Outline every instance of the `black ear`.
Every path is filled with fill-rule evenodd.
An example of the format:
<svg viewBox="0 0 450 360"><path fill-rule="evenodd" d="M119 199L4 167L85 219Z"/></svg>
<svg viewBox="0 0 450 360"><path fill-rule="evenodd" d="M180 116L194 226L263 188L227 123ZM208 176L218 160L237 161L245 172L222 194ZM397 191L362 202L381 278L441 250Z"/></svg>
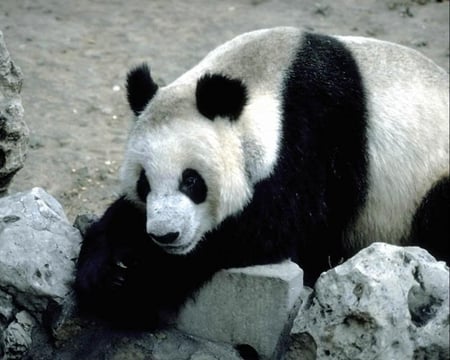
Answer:
<svg viewBox="0 0 450 360"><path fill-rule="evenodd" d="M214 120L215 116L227 117L231 120L237 120L241 113L247 101L247 89L241 80L236 79L232 79L220 74L205 74L197 81L196 96L196 103L199 112L210 120Z"/></svg>
<svg viewBox="0 0 450 360"><path fill-rule="evenodd" d="M158 86L153 80L150 73L149 67L145 63L141 65L130 70L127 76L127 96L129 104L133 112L137 116L144 110L146 106L153 97L158 89Z"/></svg>

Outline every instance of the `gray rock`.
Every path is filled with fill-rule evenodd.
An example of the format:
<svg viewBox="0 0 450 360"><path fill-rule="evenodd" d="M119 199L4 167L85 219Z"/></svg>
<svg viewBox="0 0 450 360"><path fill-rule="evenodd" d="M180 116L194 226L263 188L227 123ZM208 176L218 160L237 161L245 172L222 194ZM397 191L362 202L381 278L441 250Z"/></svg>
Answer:
<svg viewBox="0 0 450 360"><path fill-rule="evenodd" d="M154 335L154 342L151 354L147 354L151 359L160 360L242 360L241 358L231 345L219 342L212 342L205 339L183 333L172 328L171 330L159 332Z"/></svg>
<svg viewBox="0 0 450 360"><path fill-rule="evenodd" d="M310 349L317 345L316 359L397 359L449 359L449 270L445 263L437 261L423 249L412 247L404 248L376 242L343 264L321 275L315 286L315 292L299 313L294 323L292 334L305 340L308 336Z"/></svg>
<svg viewBox="0 0 450 360"><path fill-rule="evenodd" d="M23 167L28 146L29 130L23 119L23 115L24 111L22 106L20 94L23 78L20 68L15 65L11 58L4 41L2 32L0 30L0 194L5 193L14 175Z"/></svg>
<svg viewBox="0 0 450 360"><path fill-rule="evenodd" d="M180 313L177 324L178 328L188 333L215 341L223 342L235 345L242 344L247 344L251 346L265 359L275 359L280 356L284 348L283 340L288 333L293 320L292 315L296 308L303 285L303 271L295 264L289 260L279 264L275 264L223 270L217 273L210 282L201 289L193 301L189 301Z"/></svg>
<svg viewBox="0 0 450 360"><path fill-rule="evenodd" d="M3 350L4 348L3 360L20 360L26 355L32 343L32 337L31 339L32 331L36 321L25 311L22 311L18 313L17 312L15 321L11 322L3 334Z"/></svg>
<svg viewBox="0 0 450 360"><path fill-rule="evenodd" d="M203 351L198 351L196 352L190 356L189 360L217 360L219 359L215 356L211 354L204 353Z"/></svg>
<svg viewBox="0 0 450 360"><path fill-rule="evenodd" d="M1 290L0 291L0 329L2 329L6 327L12 320L14 316L15 312L15 307L13 303L13 297L9 294Z"/></svg>
<svg viewBox="0 0 450 360"><path fill-rule="evenodd" d="M312 336L305 332L301 333L291 333L290 341L284 355L283 360L296 360L300 359L305 360L316 360L317 346ZM313 289L305 285L300 295L300 304L298 310L298 314L303 314L309 306L312 299L314 295Z"/></svg>
<svg viewBox="0 0 450 360"><path fill-rule="evenodd" d="M0 313L10 313L11 299L17 308L25 309L39 319L44 315L53 319L56 315L66 313L65 309L70 302L75 263L81 241L79 231L70 225L60 204L52 197L40 188L35 188L28 192L20 193L0 199L0 304L5 304Z"/></svg>
<svg viewBox="0 0 450 360"><path fill-rule="evenodd" d="M185 334L173 328L163 330L153 333L146 331L139 332L121 331L106 325L102 326L91 321L85 324L80 323L81 329L72 335L68 341L61 344L57 348L49 346L49 341L36 339L29 353L35 359L82 360L96 360L100 359L119 360L243 360L230 344L214 343L200 338Z"/></svg>
<svg viewBox="0 0 450 360"><path fill-rule="evenodd" d="M99 217L94 214L81 214L76 217L73 226L78 229L83 237L84 237L89 227L95 222L99 220Z"/></svg>

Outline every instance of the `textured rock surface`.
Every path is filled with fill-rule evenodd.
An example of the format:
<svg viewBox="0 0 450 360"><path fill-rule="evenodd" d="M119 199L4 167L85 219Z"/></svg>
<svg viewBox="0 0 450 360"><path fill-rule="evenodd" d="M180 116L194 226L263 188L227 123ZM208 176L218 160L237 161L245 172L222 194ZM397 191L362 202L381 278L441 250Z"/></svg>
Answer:
<svg viewBox="0 0 450 360"><path fill-rule="evenodd" d="M78 254L81 237L78 231L70 225L59 203L42 189L35 188L28 192L20 193L0 199L0 289L14 297L16 303L28 310L34 312L45 311L50 303L63 303L70 290L73 278L74 262Z"/></svg>
<svg viewBox="0 0 450 360"><path fill-rule="evenodd" d="M230 344L215 343L196 337L188 335L174 329L169 329L154 333L140 332L120 331L109 326L104 326L90 322L78 322L74 320L74 331L70 333L64 342L59 342L57 347L52 346L48 339L44 337L34 339L32 347L29 352L34 360L48 360L52 359L63 360L97 360L101 359L116 360L243 360Z"/></svg>
<svg viewBox="0 0 450 360"><path fill-rule="evenodd" d="M0 199L0 330L4 330L3 347L6 355L9 350L9 358L13 358L13 353L24 351L28 344L29 327L25 326L20 311L26 310L42 325L45 321L46 325L56 328L61 325L61 317L68 316L73 306L71 291L75 260L78 254L81 238L79 231L70 225L59 203L42 189L35 188L28 192L20 193Z"/></svg>
<svg viewBox="0 0 450 360"><path fill-rule="evenodd" d="M23 359L24 355L26 355L29 350L32 343L32 331L36 321L25 311L21 311L15 315L15 321L11 322L6 329L3 334L4 353L2 359L5 360L18 360Z"/></svg>
<svg viewBox="0 0 450 360"><path fill-rule="evenodd" d="M323 274L316 283L315 290L304 307L300 309L292 331L292 335L307 340L305 347L313 348L317 346L317 359L398 359L449 359L449 268L442 262L438 262L423 249L412 247L403 248L386 244L376 243L363 250L345 263Z"/></svg>
<svg viewBox="0 0 450 360"><path fill-rule="evenodd" d="M20 94L23 78L20 70L11 59L3 38L2 32L0 30L0 195L6 191L13 177L23 166L28 144L29 130L23 119L24 112L21 101Z"/></svg>
<svg viewBox="0 0 450 360"><path fill-rule="evenodd" d="M199 292L194 301L189 301L186 306L180 314L178 327L186 332L216 341L221 341L233 344L247 344L255 348L263 358L274 359L278 357L283 347L282 340L289 330L290 318L298 301L303 285L303 272L297 265L289 261L278 264L223 270L216 274L211 281Z"/></svg>

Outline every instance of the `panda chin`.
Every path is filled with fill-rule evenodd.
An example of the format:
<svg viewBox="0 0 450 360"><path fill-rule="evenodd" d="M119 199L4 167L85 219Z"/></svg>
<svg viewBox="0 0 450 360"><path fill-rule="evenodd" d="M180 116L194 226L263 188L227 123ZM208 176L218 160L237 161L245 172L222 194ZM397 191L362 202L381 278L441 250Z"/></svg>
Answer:
<svg viewBox="0 0 450 360"><path fill-rule="evenodd" d="M177 245L165 245L157 244L167 253L173 255L185 255L191 252L195 247L195 243L191 242L192 243Z"/></svg>

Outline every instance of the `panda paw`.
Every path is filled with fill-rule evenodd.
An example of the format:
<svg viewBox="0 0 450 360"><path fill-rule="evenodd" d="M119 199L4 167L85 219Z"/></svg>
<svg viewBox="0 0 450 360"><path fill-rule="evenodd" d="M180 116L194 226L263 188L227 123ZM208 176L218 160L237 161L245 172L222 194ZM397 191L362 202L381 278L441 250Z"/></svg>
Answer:
<svg viewBox="0 0 450 360"><path fill-rule="evenodd" d="M101 311L105 301L112 304L112 299L117 299L118 302L124 300L128 296L127 292L133 277L137 273L136 266L137 266L136 255L140 252L121 241L120 243L109 237L107 237L101 223L96 223L87 233L84 239L77 264L77 269L75 283L75 290L80 308L96 312Z"/></svg>
<svg viewBox="0 0 450 360"><path fill-rule="evenodd" d="M136 297L133 277L135 273L133 262L129 256L121 256L117 254L108 257L103 254L96 254L86 260L78 269L75 288L77 297L77 301L80 314L90 317L120 323L124 323L132 318L133 305L133 301ZM120 319L120 313L123 313L124 319Z"/></svg>
<svg viewBox="0 0 450 360"><path fill-rule="evenodd" d="M115 250L113 255L108 256L109 250L86 256L78 265L76 284L78 291L85 293L112 292L119 291L126 286L130 277L130 274L137 265L137 263L127 251L121 251Z"/></svg>
<svg viewBox="0 0 450 360"><path fill-rule="evenodd" d="M119 260L114 263L112 268L111 275L110 284L114 287L120 288L124 285L127 273L128 266L124 264L125 263L120 260Z"/></svg>
<svg viewBox="0 0 450 360"><path fill-rule="evenodd" d="M102 282L101 286L112 291L118 291L125 287L129 285L131 281L133 276L138 270L139 266L139 262L136 256L127 249L126 250L122 249L123 250L116 250L112 258L108 263Z"/></svg>

